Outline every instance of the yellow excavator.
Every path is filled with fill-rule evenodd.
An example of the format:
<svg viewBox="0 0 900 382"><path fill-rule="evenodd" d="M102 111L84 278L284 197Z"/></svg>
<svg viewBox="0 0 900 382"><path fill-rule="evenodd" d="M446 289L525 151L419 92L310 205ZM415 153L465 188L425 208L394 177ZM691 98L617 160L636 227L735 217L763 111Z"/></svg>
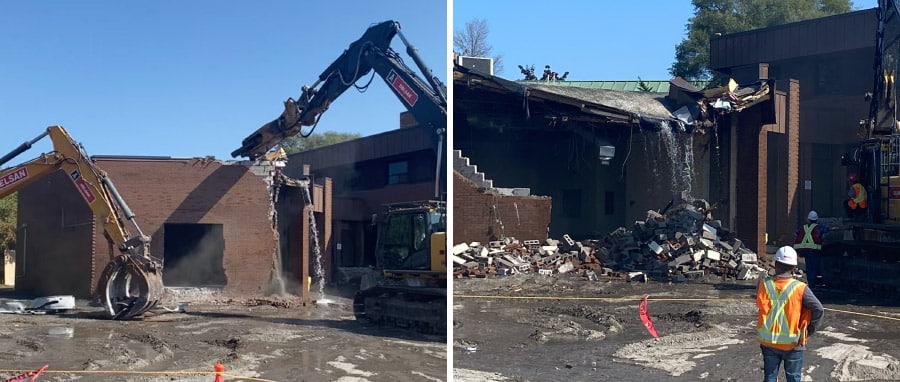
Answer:
<svg viewBox="0 0 900 382"><path fill-rule="evenodd" d="M323 71L313 85L303 87L297 100L290 98L284 102L285 110L278 118L264 125L243 140L240 148L230 153L234 157L243 156L253 160L259 158L291 136L309 137L318 122L319 118L340 95L372 71L379 75L416 120L431 136L436 155L435 182L435 199L441 199L445 185L441 182L443 151L443 139L447 125L446 87L428 68L400 31L400 24L395 21L385 21L370 26L361 38L351 43L338 58ZM360 320L415 329L420 331L440 334L446 332L446 210L443 202L431 200L388 205L379 222L375 257L379 272L377 279L363 286L354 299L354 315ZM389 45L395 36L399 36L425 80L416 75ZM301 131L304 126L311 126L308 132Z"/></svg>
<svg viewBox="0 0 900 382"><path fill-rule="evenodd" d="M144 234L134 220L135 216L116 189L109 177L94 164L80 144L74 141L62 126L51 126L35 138L24 143L0 159L1 166L31 148L35 143L48 136L53 143L53 150L20 165L0 170L0 198L6 197L45 176L58 171L64 171L98 220L102 222L105 235L120 252L111 259L102 272L96 291L110 318L117 319L127 319L137 317L151 309L158 303L164 292L161 273L163 266L162 260L151 256L149 252L150 238ZM127 230L123 220L130 221L134 229L134 235Z"/></svg>

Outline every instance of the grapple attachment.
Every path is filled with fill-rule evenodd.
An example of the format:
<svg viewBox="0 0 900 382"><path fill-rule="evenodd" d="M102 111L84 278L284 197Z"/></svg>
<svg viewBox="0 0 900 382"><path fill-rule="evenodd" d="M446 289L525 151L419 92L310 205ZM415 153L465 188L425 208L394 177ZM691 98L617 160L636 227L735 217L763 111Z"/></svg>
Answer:
<svg viewBox="0 0 900 382"><path fill-rule="evenodd" d="M101 275L98 291L103 304L112 319L128 319L139 316L155 307L164 294L164 289L161 272L161 267L150 261L137 260L127 255L120 255L108 264Z"/></svg>

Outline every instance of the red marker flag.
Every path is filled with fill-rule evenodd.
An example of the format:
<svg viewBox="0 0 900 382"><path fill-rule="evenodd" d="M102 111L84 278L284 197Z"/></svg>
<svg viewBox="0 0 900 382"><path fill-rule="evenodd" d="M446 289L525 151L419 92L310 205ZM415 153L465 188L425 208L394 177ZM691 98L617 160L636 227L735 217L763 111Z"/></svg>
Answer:
<svg viewBox="0 0 900 382"><path fill-rule="evenodd" d="M5 380L4 382L17 382L26 381L32 382L36 381L38 376L50 365L46 365L41 368L37 370L24 373Z"/></svg>
<svg viewBox="0 0 900 382"><path fill-rule="evenodd" d="M640 317L644 325L649 332L654 338L658 338L658 335L649 316L648 307L648 303L649 295L645 295L639 305Z"/></svg>

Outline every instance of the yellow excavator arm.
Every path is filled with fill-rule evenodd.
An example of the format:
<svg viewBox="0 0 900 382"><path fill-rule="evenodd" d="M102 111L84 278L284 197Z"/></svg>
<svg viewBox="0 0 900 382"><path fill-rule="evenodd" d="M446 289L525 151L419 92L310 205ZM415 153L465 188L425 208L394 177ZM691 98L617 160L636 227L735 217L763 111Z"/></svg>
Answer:
<svg viewBox="0 0 900 382"><path fill-rule="evenodd" d="M49 136L53 144L53 151L45 153L34 159L14 167L0 170L0 199L23 188L46 175L59 171L64 171L95 216L102 224L106 236L120 252L112 258L101 275L97 291L110 316L115 319L135 317L154 307L163 294L162 273L162 261L151 256L149 252L150 238L144 234L134 220L135 215L127 205L105 172L96 167L81 145L74 141L62 126L51 126L36 138L23 144L0 159L0 166L27 150L36 142ZM123 222L123 218L132 223L135 234L130 233Z"/></svg>

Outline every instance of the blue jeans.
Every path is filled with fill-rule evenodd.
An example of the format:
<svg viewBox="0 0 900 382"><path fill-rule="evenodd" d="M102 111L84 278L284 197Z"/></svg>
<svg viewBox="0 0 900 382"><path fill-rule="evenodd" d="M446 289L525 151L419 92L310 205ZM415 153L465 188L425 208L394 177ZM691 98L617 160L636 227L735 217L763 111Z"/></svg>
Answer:
<svg viewBox="0 0 900 382"><path fill-rule="evenodd" d="M800 253L805 259L807 278L807 282L809 286L816 286L817 282L817 277L821 276L822 262L820 251L816 250L801 250Z"/></svg>
<svg viewBox="0 0 900 382"><path fill-rule="evenodd" d="M776 382L781 364L783 361L787 382L800 382L801 378L803 362L803 350L796 350L786 351L772 348L760 345L763 357L764 365L764 382Z"/></svg>

